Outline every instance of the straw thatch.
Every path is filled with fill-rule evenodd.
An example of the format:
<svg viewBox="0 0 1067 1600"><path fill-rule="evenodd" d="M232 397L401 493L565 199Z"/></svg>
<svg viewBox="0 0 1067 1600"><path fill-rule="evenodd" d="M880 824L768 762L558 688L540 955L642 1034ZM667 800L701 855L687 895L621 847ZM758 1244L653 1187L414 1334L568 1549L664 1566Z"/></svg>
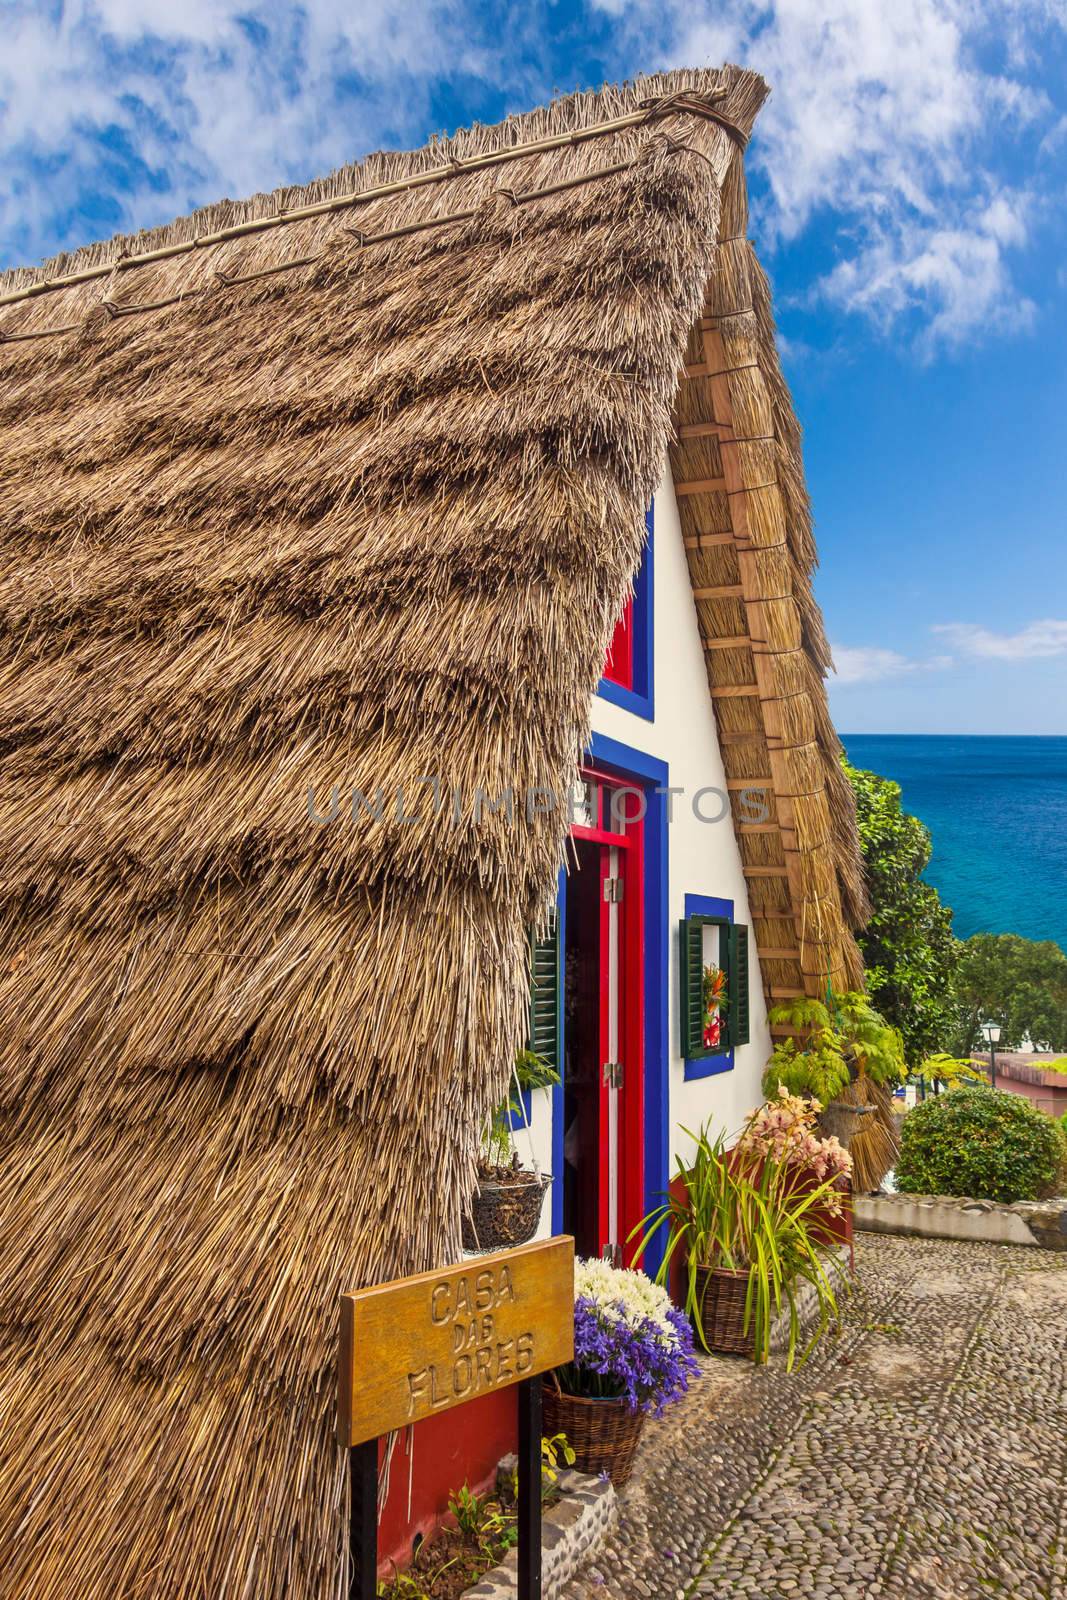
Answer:
<svg viewBox="0 0 1067 1600"><path fill-rule="evenodd" d="M736 162L727 178L720 207L720 244L702 315L691 333L677 406L678 429L671 460L708 672L768 1001L862 986L862 962L851 930L864 922L867 909L853 799L840 765L840 745L830 720L824 684L831 657L810 582L816 555L801 458L800 432L778 361L769 286L746 235L747 199L742 163ZM762 790L768 818L753 822L753 789Z"/></svg>
<svg viewBox="0 0 1067 1600"><path fill-rule="evenodd" d="M480 1115L500 1095L524 1019L526 928L551 894L566 822L556 813L527 824L476 806L475 793L564 788L584 743L599 666L641 550L643 514L664 457L688 335L737 252L716 242L737 220L741 143L766 91L753 73L674 73L554 105L410 154L377 156L308 189L222 204L149 235L112 241L0 280L0 530L7 558L0 579L0 1041L0 1535L5 1593L17 1600L325 1600L343 1593L345 1477L333 1436L337 1293L454 1255ZM843 946L839 886L850 882L848 820L826 764L831 745L795 444L764 307L755 316L776 428L788 546L752 552L746 595L792 593L772 642L800 649L797 685L717 705L724 736L753 726L814 803L785 828L790 791L775 767L777 833L759 845L775 863L797 838L797 874L766 880L763 926ZM733 427L750 426L751 379L732 394ZM747 598L727 630L752 638L758 603ZM747 673L749 644L724 663Z"/></svg>

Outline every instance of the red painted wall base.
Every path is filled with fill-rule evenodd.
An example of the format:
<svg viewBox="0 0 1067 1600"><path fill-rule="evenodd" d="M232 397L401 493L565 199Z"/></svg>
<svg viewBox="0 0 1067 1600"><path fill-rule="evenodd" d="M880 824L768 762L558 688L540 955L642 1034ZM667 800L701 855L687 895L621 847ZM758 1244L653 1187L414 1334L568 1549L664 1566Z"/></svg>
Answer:
<svg viewBox="0 0 1067 1600"><path fill-rule="evenodd" d="M379 1577L386 1578L410 1565L416 1537L429 1538L447 1511L448 1497L466 1483L479 1494L491 1486L499 1458L517 1449L517 1401L514 1387L477 1399L459 1409L426 1419L400 1434L393 1453L388 1498L379 1522Z"/></svg>

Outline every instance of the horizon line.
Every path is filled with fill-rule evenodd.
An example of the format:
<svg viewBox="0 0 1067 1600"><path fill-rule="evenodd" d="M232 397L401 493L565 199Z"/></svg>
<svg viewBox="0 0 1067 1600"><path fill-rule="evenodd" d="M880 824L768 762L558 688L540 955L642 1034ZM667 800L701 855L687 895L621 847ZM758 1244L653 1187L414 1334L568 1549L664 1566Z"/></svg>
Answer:
<svg viewBox="0 0 1067 1600"><path fill-rule="evenodd" d="M906 738L961 738L986 739L990 738L1035 739L1067 739L1067 731L1059 733L1045 733L991 732L987 733L955 732L948 730L923 732L902 730L855 731L848 733L837 729L839 739L868 737L881 738L889 737Z"/></svg>

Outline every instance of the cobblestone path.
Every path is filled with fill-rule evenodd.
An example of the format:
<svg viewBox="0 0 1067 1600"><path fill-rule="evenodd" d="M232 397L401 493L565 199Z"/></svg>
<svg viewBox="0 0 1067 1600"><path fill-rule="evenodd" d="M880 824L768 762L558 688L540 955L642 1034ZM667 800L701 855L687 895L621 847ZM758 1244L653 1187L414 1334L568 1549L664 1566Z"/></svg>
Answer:
<svg viewBox="0 0 1067 1600"><path fill-rule="evenodd" d="M711 1359L702 1382L659 1423L649 1422L632 1483L622 1494L619 1524L590 1567L565 1589L565 1600L652 1597L656 1600L868 1600L976 1600L1000 1595L1012 1600L1067 1600L1067 1257L1038 1250L862 1235L857 1239L857 1284L840 1338L828 1339L800 1372L787 1377L780 1361L762 1370L740 1361Z"/></svg>

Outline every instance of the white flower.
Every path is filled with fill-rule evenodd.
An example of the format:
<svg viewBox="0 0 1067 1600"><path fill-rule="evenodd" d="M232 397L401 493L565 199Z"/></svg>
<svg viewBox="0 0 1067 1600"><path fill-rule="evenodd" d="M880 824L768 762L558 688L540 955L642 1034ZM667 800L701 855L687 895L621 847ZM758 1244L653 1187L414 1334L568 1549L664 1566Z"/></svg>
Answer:
<svg viewBox="0 0 1067 1600"><path fill-rule="evenodd" d="M635 1327L650 1321L658 1328L666 1341L677 1342L677 1332L667 1316L672 1304L666 1290L652 1281L645 1273L634 1269L617 1268L602 1260L575 1258L575 1295L593 1302L600 1314L608 1320L627 1322Z"/></svg>

